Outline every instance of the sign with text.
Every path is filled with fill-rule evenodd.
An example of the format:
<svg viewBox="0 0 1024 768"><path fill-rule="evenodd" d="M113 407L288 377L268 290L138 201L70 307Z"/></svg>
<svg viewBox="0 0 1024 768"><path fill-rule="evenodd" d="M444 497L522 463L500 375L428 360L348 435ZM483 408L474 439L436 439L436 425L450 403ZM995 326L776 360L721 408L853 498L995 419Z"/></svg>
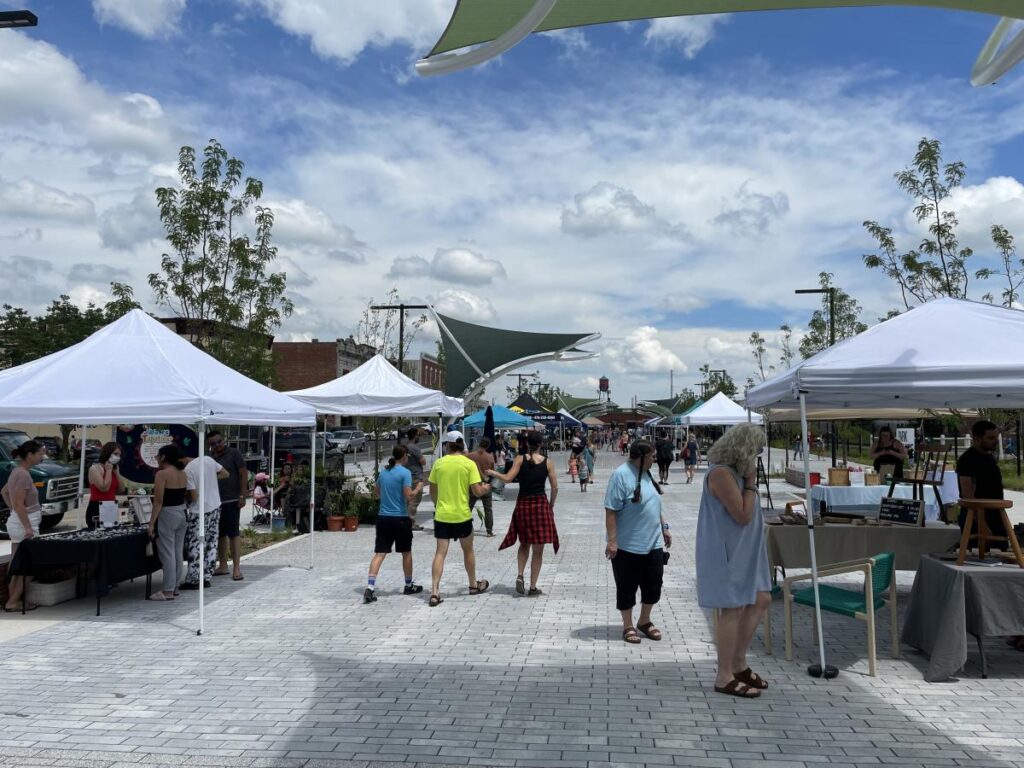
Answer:
<svg viewBox="0 0 1024 768"><path fill-rule="evenodd" d="M880 523L887 523L895 525L916 526L922 526L924 517L924 501L920 500L886 497L881 500L878 518Z"/></svg>

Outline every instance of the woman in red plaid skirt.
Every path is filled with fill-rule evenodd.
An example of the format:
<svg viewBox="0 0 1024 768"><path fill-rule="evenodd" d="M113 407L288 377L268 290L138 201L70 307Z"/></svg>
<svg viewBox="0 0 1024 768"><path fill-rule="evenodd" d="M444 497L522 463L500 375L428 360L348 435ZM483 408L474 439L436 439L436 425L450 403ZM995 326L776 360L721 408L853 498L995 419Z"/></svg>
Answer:
<svg viewBox="0 0 1024 768"><path fill-rule="evenodd" d="M508 532L498 550L512 546L518 538L518 574L515 587L517 594L533 597L543 594L537 583L542 565L544 545L550 543L557 554L559 542L553 511L558 491L557 477L554 465L541 451L543 437L539 432L531 431L526 436L528 449L525 455L518 455L507 475L489 469L488 475L498 477L507 483L519 478L519 493ZM528 558L530 562L530 584L528 592L525 585L524 574ZM545 494L545 481L550 481L550 501Z"/></svg>

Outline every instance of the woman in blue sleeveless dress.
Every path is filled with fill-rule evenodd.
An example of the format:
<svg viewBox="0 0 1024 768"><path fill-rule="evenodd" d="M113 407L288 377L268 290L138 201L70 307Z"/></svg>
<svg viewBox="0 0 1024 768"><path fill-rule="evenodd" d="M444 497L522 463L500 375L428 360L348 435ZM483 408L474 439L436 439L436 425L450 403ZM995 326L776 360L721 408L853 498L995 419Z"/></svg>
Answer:
<svg viewBox="0 0 1024 768"><path fill-rule="evenodd" d="M708 451L709 469L705 477L699 512L696 540L696 557L698 602L701 607L720 611L716 634L718 668L715 683L715 692L755 699L768 684L747 665L746 655L756 629L770 602L770 576L760 500L756 485L756 460L765 443L763 428L744 423L731 429Z"/></svg>

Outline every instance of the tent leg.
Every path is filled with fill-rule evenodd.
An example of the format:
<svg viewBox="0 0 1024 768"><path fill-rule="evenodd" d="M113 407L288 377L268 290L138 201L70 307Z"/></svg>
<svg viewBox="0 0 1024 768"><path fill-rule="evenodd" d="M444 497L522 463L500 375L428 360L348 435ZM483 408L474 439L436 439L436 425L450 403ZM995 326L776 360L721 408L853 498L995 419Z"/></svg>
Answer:
<svg viewBox="0 0 1024 768"><path fill-rule="evenodd" d="M272 426L270 440L270 483L269 487L270 495L270 531L273 532L274 500L274 479L276 451L276 426Z"/></svg>
<svg viewBox="0 0 1024 768"><path fill-rule="evenodd" d="M198 460L200 464L198 491L199 517L199 541L201 545L200 549L199 578L199 627L196 634L202 636L204 631L205 607L205 581L206 555L205 518L205 473L201 464L205 455L205 449L206 427L205 422L201 422L197 425L198 437Z"/></svg>
<svg viewBox="0 0 1024 768"><path fill-rule="evenodd" d="M807 425L806 398L804 391L799 393L800 409L806 497L806 511L811 565L812 585L814 593L815 609L815 619L819 652L819 664L813 664L808 667L808 674L815 677L833 678L838 675L838 668L826 664L825 649L823 637L823 629L820 604L820 600L814 529L814 511L811 507L810 464Z"/></svg>
<svg viewBox="0 0 1024 768"><path fill-rule="evenodd" d="M83 424L81 427L81 444L78 494L77 505L81 511L82 521L82 527L88 527L87 512L82 506L85 491L86 469L87 425Z"/></svg>
<svg viewBox="0 0 1024 768"><path fill-rule="evenodd" d="M309 554L309 570L313 569L315 520L316 480L315 453L316 429L315 424L312 431L311 446L311 455L314 459L311 463L309 522L310 549Z"/></svg>

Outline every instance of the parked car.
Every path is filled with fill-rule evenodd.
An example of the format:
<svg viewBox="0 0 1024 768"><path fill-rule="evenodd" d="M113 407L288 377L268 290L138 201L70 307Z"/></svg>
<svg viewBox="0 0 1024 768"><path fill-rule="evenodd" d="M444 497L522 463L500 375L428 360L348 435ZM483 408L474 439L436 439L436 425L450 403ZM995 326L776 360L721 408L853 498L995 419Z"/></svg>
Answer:
<svg viewBox="0 0 1024 768"><path fill-rule="evenodd" d="M87 438L86 443L86 467L90 466L98 460L102 447L102 442L98 439ZM70 453L72 460L76 462L80 461L81 455L81 439L77 439L73 441Z"/></svg>
<svg viewBox="0 0 1024 768"><path fill-rule="evenodd" d="M42 444L46 448L48 457L54 459L58 459L60 456L62 444L61 438L56 436L39 436L34 439Z"/></svg>
<svg viewBox="0 0 1024 768"><path fill-rule="evenodd" d="M275 462L278 467L283 462L289 460L301 463L309 461L311 443L309 431L278 431L275 441ZM334 439L329 433L317 432L316 449L318 458L325 454L325 439L326 441L326 456L329 464L336 464L343 461L342 452Z"/></svg>
<svg viewBox="0 0 1024 768"><path fill-rule="evenodd" d="M77 467L56 462L48 458L30 470L32 476L38 489L42 511L41 529L48 530L59 524L68 510L73 506L77 498L79 478ZM22 431L4 429L0 429L0 488L4 485L16 463L13 453L15 449L31 438ZM0 511L0 534L6 537L6 524L11 511L6 507Z"/></svg>
<svg viewBox="0 0 1024 768"><path fill-rule="evenodd" d="M361 451L365 449L367 443L368 435L360 430L352 429L345 430L337 430L332 433L333 439L341 451L348 453Z"/></svg>
<svg viewBox="0 0 1024 768"><path fill-rule="evenodd" d="M429 434L433 434L435 427L431 422L422 422L410 425L416 427L421 431Z"/></svg>

